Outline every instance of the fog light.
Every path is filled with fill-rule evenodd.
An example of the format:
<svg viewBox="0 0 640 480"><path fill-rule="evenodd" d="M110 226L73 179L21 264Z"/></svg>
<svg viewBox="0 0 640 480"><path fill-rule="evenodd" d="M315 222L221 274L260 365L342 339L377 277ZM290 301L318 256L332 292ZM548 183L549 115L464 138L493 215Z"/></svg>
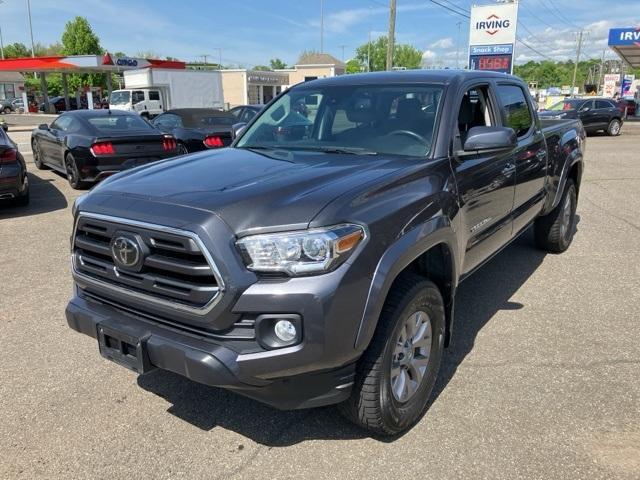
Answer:
<svg viewBox="0 0 640 480"><path fill-rule="evenodd" d="M292 322L288 320L280 320L276 322L274 328L274 332L278 339L284 342L290 342L295 339L297 334L296 329Z"/></svg>

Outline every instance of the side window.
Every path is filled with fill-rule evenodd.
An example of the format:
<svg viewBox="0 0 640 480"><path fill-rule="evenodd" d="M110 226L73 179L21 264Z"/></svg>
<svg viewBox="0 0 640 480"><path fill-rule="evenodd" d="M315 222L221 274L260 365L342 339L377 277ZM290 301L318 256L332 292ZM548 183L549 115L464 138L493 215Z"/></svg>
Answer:
<svg viewBox="0 0 640 480"><path fill-rule="evenodd" d="M160 101L160 96L159 91L149 91L149 100L156 101Z"/></svg>
<svg viewBox="0 0 640 480"><path fill-rule="evenodd" d="M471 89L464 93L459 109L458 122L459 135L454 141L459 144L453 146L457 150L461 149L471 128L482 126L490 126L495 124L495 118L487 88L486 86L478 86Z"/></svg>
<svg viewBox="0 0 640 480"><path fill-rule="evenodd" d="M514 129L518 137L526 135L532 126L533 122L531 112L524 93L521 87L513 85L497 85L497 92L504 110L506 119L506 126L510 127Z"/></svg>
<svg viewBox="0 0 640 480"><path fill-rule="evenodd" d="M595 108L598 109L603 109L612 108L613 106L611 103L605 100L596 100L596 103Z"/></svg>
<svg viewBox="0 0 640 480"><path fill-rule="evenodd" d="M169 113L158 116L153 122L154 125L158 127L169 128L174 128L182 126L181 118L179 116L172 114Z"/></svg>
<svg viewBox="0 0 640 480"><path fill-rule="evenodd" d="M242 112L242 107L235 107L228 112L238 118Z"/></svg>
<svg viewBox="0 0 640 480"><path fill-rule="evenodd" d="M594 102L593 100L589 100L580 105L578 110L581 111L588 109L593 109L594 107Z"/></svg>
<svg viewBox="0 0 640 480"><path fill-rule="evenodd" d="M250 108L246 108L240 117L240 122L244 123L248 123L256 114L256 112Z"/></svg>
<svg viewBox="0 0 640 480"><path fill-rule="evenodd" d="M51 124L51 128L65 132L69 130L73 120L70 116L60 116L58 119Z"/></svg>
<svg viewBox="0 0 640 480"><path fill-rule="evenodd" d="M338 134L350 129L357 127L357 122L352 121L348 118L347 113L345 109L338 109L335 113L331 129L331 134L333 135Z"/></svg>
<svg viewBox="0 0 640 480"><path fill-rule="evenodd" d="M145 100L144 91L133 91L132 94L132 104L136 104Z"/></svg>

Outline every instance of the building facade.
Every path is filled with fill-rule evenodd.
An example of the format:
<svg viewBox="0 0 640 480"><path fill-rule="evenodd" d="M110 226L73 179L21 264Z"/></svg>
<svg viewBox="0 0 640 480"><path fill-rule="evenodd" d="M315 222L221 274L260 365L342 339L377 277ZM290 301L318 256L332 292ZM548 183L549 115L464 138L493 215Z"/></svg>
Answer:
<svg viewBox="0 0 640 480"><path fill-rule="evenodd" d="M233 107L239 105L255 105L266 104L283 90L287 88L290 82L288 73L284 72L238 69L220 70L222 75L223 93L225 104L229 107Z"/></svg>
<svg viewBox="0 0 640 480"><path fill-rule="evenodd" d="M0 100L19 98L24 91L24 79L23 75L17 72L0 72Z"/></svg>

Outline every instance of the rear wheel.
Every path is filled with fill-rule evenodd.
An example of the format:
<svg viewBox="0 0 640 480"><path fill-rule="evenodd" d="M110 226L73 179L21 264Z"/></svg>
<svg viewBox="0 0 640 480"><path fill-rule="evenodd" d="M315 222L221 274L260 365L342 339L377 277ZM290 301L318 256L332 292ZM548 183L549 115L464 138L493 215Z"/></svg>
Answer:
<svg viewBox="0 0 640 480"><path fill-rule="evenodd" d="M575 232L575 215L577 204L577 193L573 180L568 179L563 196L557 207L553 209L550 213L537 219L534 224L534 233L537 246L542 249L552 253L561 253L567 250L571 243Z"/></svg>
<svg viewBox="0 0 640 480"><path fill-rule="evenodd" d="M3 113L6 114L10 114L11 112L11 111L10 107L6 107L3 109Z"/></svg>
<svg viewBox="0 0 640 480"><path fill-rule="evenodd" d="M34 164L38 170L43 170L47 168L43 162L42 153L38 141L34 139L32 142L32 151Z"/></svg>
<svg viewBox="0 0 640 480"><path fill-rule="evenodd" d="M358 363L354 388L351 397L338 407L347 418L363 428L382 435L394 435L410 428L426 410L429 398L437 377L443 350L445 322L444 305L439 289L432 282L414 274L403 274L395 283L384 305L374 338Z"/></svg>
<svg viewBox="0 0 640 480"><path fill-rule="evenodd" d="M70 185L73 189L83 189L87 187L87 183L81 180L80 174L76 164L76 162L72 154L68 153L65 157L65 168L68 181Z"/></svg>
<svg viewBox="0 0 640 480"><path fill-rule="evenodd" d="M621 128L621 124L620 120L616 119L612 119L614 120L611 120L606 131L606 133L610 136L615 136L619 135Z"/></svg>

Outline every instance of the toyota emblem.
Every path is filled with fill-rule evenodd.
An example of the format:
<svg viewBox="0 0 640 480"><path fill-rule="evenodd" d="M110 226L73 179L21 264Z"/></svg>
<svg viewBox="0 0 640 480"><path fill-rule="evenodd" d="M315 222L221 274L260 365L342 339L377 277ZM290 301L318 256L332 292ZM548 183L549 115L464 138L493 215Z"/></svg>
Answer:
<svg viewBox="0 0 640 480"><path fill-rule="evenodd" d="M113 240L111 247L112 256L117 266L128 268L133 268L140 262L141 250L138 244L134 239L123 236L119 236Z"/></svg>

